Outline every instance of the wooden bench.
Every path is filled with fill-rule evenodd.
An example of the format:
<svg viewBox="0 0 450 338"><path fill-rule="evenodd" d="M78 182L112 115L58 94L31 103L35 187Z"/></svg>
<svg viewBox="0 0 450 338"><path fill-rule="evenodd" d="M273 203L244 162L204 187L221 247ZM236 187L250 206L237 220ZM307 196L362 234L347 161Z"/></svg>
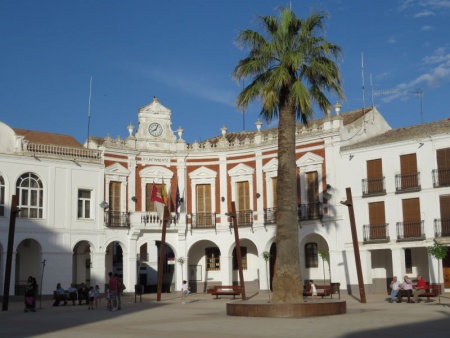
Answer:
<svg viewBox="0 0 450 338"><path fill-rule="evenodd" d="M442 285L433 283L431 284L427 284L425 289L425 293L424 293L418 296L421 297L425 297L427 298L425 302L427 302L427 303L432 301L430 298L438 297L441 292L441 286ZM407 297L407 294L405 290L401 290L400 292L402 293L402 298ZM391 289L388 290L388 295L390 296ZM413 288L416 286L417 285L413 284ZM414 293L414 288L411 295Z"/></svg>
<svg viewBox="0 0 450 338"><path fill-rule="evenodd" d="M242 294L242 287L240 286L235 286L219 285L215 285L206 292L216 296L216 300L217 299L219 295L232 295L234 299L238 295Z"/></svg>
<svg viewBox="0 0 450 338"><path fill-rule="evenodd" d="M317 296L322 298L330 296L332 299L331 286L332 285L316 285L317 292ZM312 292L310 290L310 285L308 284L306 285L304 285L304 289L303 294L304 297L312 296Z"/></svg>

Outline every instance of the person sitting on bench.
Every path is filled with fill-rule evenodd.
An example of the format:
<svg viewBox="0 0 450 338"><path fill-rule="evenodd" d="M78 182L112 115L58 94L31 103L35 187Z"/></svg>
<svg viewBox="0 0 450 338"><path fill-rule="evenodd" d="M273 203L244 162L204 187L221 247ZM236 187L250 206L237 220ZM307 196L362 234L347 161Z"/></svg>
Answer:
<svg viewBox="0 0 450 338"><path fill-rule="evenodd" d="M53 304L53 306L59 306L60 302L63 301L64 301L64 305L67 305L67 296L65 290L62 288L60 283L57 283L56 290L56 298Z"/></svg>

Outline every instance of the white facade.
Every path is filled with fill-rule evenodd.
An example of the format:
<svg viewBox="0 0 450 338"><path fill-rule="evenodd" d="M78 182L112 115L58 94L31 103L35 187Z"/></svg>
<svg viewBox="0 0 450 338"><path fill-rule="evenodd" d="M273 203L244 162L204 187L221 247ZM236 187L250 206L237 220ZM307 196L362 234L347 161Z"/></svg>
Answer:
<svg viewBox="0 0 450 338"><path fill-rule="evenodd" d="M275 188L277 172L277 129L229 134L224 127L220 136L201 143L186 144L182 138L183 130L179 127L176 137L171 129L171 111L155 100L138 111L139 127L135 134L131 125L128 139L90 138L86 154L70 157L74 150L67 146L59 154L31 147L25 137L0 122L0 175L4 180L4 213L0 217L1 272L5 271L10 204L19 178L25 173L33 173L42 180L43 202L41 218L18 218L16 224L11 293L19 292L20 285L29 275L42 276L42 261L46 261L42 294L51 293L58 281L66 288L71 282L104 285L108 271L113 271L122 276L128 292L136 284L144 284L152 292L157 284L162 225L150 201L152 185L164 186L168 193L171 216L165 239L163 278L164 290L179 290L183 279L187 279L194 292L205 292L210 285L237 283L239 278L233 262L235 236L229 215L232 200L236 203L239 237L244 259L244 279L249 290L266 290L275 264L273 260L266 262L262 256L264 251L276 254ZM417 126L416 131L392 130L376 109L364 109L313 121L306 126L299 125L297 131L297 180L300 228L299 242L302 277L319 283L340 283L342 290L356 291L358 282L347 206L340 203L345 197L347 187L352 190L364 282L368 292L385 292L387 283L394 274L421 274L430 282L443 281L443 271L425 250L438 237L434 228L437 219L443 219L439 207L440 196L450 194L450 186L434 188L432 170L437 169L436 149L450 148L450 141L447 135L450 126L442 122L439 129L429 125ZM402 199L419 199L424 228L423 236L407 238L399 236L397 223L403 223ZM417 164L420 175L420 188L399 192L395 176L401 174L400 155L417 153ZM385 187L383 194L364 194L363 180L368 178L367 161L381 158ZM368 210L377 202L384 202L387 233L372 240L363 230L365 226L374 225ZM90 191L91 212L88 219L79 218L80 191ZM330 266L318 254L322 251L329 253ZM177 263L179 258L185 259L183 264Z"/></svg>

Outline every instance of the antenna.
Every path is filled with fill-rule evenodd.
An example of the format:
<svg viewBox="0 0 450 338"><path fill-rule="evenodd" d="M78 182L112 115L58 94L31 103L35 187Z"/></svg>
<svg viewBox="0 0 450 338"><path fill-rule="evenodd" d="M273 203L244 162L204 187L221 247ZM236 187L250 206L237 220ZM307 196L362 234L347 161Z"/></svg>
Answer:
<svg viewBox="0 0 450 338"><path fill-rule="evenodd" d="M363 107L365 110L365 90L364 73L364 56L362 51L361 53L361 62L362 80L362 93Z"/></svg>
<svg viewBox="0 0 450 338"><path fill-rule="evenodd" d="M245 131L245 111L244 107L242 112L243 120L243 131ZM244 90L244 80L242 80L242 86Z"/></svg>
<svg viewBox="0 0 450 338"><path fill-rule="evenodd" d="M389 90L379 90L373 91L372 89L372 98L374 94L375 95L383 94L408 93L414 94L420 97L420 110L421 122L423 125L423 93L421 89L417 89L413 91L409 90L391 89L387 89Z"/></svg>
<svg viewBox="0 0 450 338"><path fill-rule="evenodd" d="M88 103L88 119L87 136L87 148L89 148L89 144L90 128L90 114L91 101L92 87L92 77L91 75L90 82L89 100Z"/></svg>

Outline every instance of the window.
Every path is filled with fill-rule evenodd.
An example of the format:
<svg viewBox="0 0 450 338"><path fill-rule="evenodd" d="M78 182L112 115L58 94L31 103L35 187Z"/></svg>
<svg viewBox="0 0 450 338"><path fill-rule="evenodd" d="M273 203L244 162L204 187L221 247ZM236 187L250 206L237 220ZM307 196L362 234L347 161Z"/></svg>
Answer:
<svg viewBox="0 0 450 338"><path fill-rule="evenodd" d="M319 190L318 175L317 171L313 171L315 172L310 172L306 173L306 182L307 194L308 204L320 202L319 201Z"/></svg>
<svg viewBox="0 0 450 338"><path fill-rule="evenodd" d="M110 211L114 212L115 211L121 211L121 182L117 182L113 181L114 182L110 182L110 189L109 194L110 192L109 201L109 205Z"/></svg>
<svg viewBox="0 0 450 338"><path fill-rule="evenodd" d="M385 208L384 201L379 202L368 203L369 211L370 236L370 240L382 239L386 239L386 229L385 212Z"/></svg>
<svg viewBox="0 0 450 338"><path fill-rule="evenodd" d="M78 189L78 218L87 219L91 218L91 213L90 215L91 207L91 191L89 190L84 190L80 189L79 191Z"/></svg>
<svg viewBox="0 0 450 338"><path fill-rule="evenodd" d="M156 212L157 210L155 203L156 202L151 201L153 183L151 183L146 184L146 211L149 212ZM162 184L155 184L156 187L160 196L163 196L162 188Z"/></svg>
<svg viewBox="0 0 450 338"><path fill-rule="evenodd" d="M400 184L401 190L415 188L419 187L419 179L417 167L417 163L416 154L415 153L411 154L403 155L400 156L401 176Z"/></svg>
<svg viewBox="0 0 450 338"><path fill-rule="evenodd" d="M197 184L196 187L196 200L197 216L196 220L197 222L197 226L212 226L211 203L211 184Z"/></svg>
<svg viewBox="0 0 450 338"><path fill-rule="evenodd" d="M26 173L19 177L16 187L16 194L18 197L18 206L21 210L18 217L27 218L43 218L43 186L41 181L39 177L32 173Z"/></svg>
<svg viewBox="0 0 450 338"><path fill-rule="evenodd" d="M5 182L3 177L1 175L0 178L0 216L4 216L5 208Z"/></svg>
<svg viewBox="0 0 450 338"><path fill-rule="evenodd" d="M403 233L404 237L421 237L422 233L421 225L420 202L419 198L414 198L410 199L402 199L403 221Z"/></svg>
<svg viewBox="0 0 450 338"><path fill-rule="evenodd" d="M248 181L244 181L242 182L237 182L236 186L237 190L237 207L236 205L237 210L249 210L250 208L249 184L249 182Z"/></svg>
<svg viewBox="0 0 450 338"><path fill-rule="evenodd" d="M247 270L247 247L242 247L242 246L240 247L241 251L241 256L242 268L243 270ZM233 270L238 270L238 263L236 251L236 248L234 248L233 251Z"/></svg>
<svg viewBox="0 0 450 338"><path fill-rule="evenodd" d="M308 268L313 268L318 267L318 250L317 243L306 243L305 246L305 267Z"/></svg>
<svg viewBox="0 0 450 338"><path fill-rule="evenodd" d="M446 186L450 185L450 148L446 148L442 149L439 149L436 151L437 159L439 186Z"/></svg>
<svg viewBox="0 0 450 338"><path fill-rule="evenodd" d="M440 215L441 231L441 235L444 236L450 236L450 195L441 195L440 197L439 195L440 205Z"/></svg>
<svg viewBox="0 0 450 338"><path fill-rule="evenodd" d="M376 193L380 193L384 191L383 182L382 163L382 159L377 159L373 160L367 160L367 193L370 194Z"/></svg>
<svg viewBox="0 0 450 338"><path fill-rule="evenodd" d="M205 248L206 269L206 271L219 271L220 269L220 252L219 248L215 247Z"/></svg>

